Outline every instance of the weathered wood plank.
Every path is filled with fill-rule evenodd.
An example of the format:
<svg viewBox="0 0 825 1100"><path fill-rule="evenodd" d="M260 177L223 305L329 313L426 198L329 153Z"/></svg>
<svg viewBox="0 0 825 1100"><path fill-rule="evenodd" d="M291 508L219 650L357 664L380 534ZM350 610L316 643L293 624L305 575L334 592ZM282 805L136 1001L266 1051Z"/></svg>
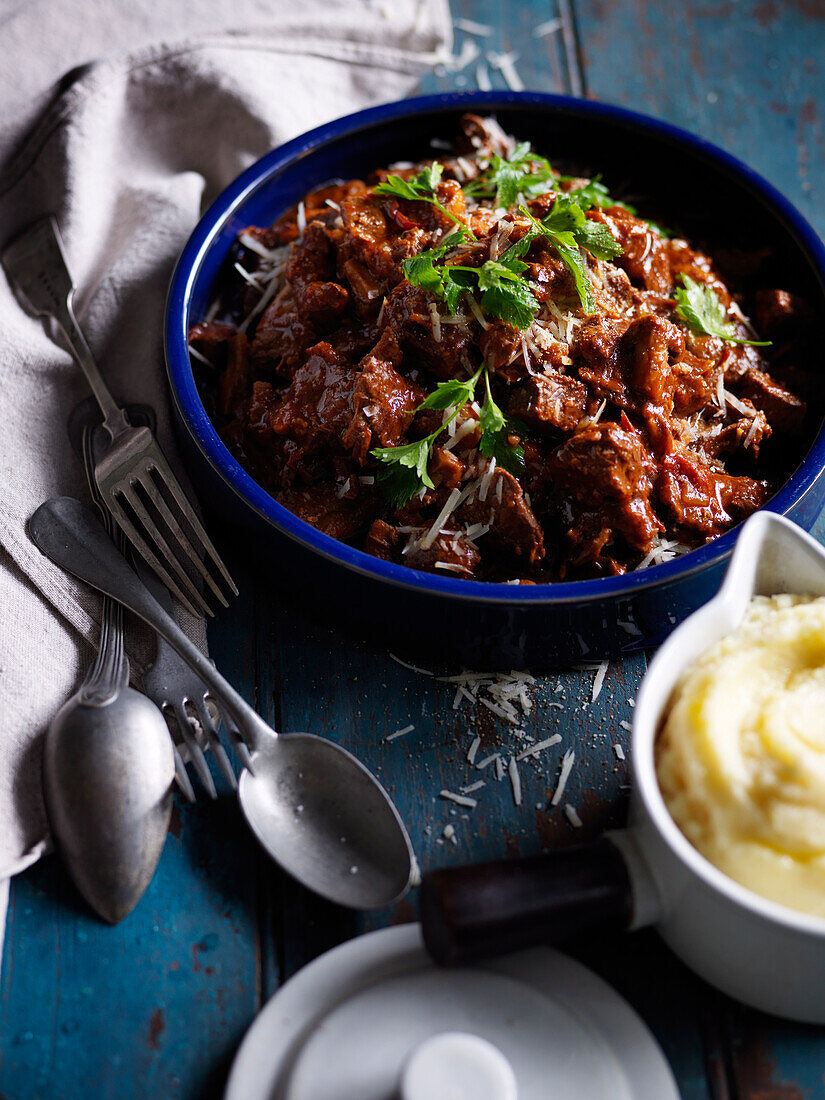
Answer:
<svg viewBox="0 0 825 1100"><path fill-rule="evenodd" d="M256 867L260 856L232 795L219 779L219 802L202 799L193 807L177 801L170 833L155 878L135 911L114 929L96 920L76 893L55 857L49 857L12 883L0 1001L0 1093L15 1100L31 1097L72 1100L81 1095L128 1098L219 1095L232 1053L261 1002L257 943L259 899ZM231 608L212 637L213 657L236 684L251 697L253 662L247 625L252 603L242 570L233 563L244 596Z"/></svg>
<svg viewBox="0 0 825 1100"><path fill-rule="evenodd" d="M322 902L277 871L251 838L226 793L217 806L181 807L155 881L137 912L115 930L102 927L84 911L53 859L13 883L0 1008L0 1091L9 1098L91 1095L124 1097L218 1095L227 1061L258 1006L300 965L355 932L413 916L412 903L361 918ZM610 666L600 698L591 703L593 672L555 674L540 681L524 730L537 740L558 731L563 738L535 763L522 762L523 804L515 807L510 786L472 768L465 757L473 736L483 737L478 757L516 744L511 729L481 704L452 709L454 687L404 669L367 642L352 644L275 592L260 565L241 569L243 596L210 632L217 664L279 728L321 732L352 748L382 777L408 819L422 866L431 866L534 850L583 838L623 819L627 770L612 745L627 745L626 723L644 666L641 658ZM574 92L584 82L590 94L670 118L727 145L778 183L823 228L816 204L822 178L822 25L814 18L820 5L709 0L701 9L577 0L574 25L567 2L454 0L454 13L492 27L486 38L457 31L457 52L465 39L477 42L481 54L460 71L444 71L424 81L424 89L475 86L479 64L498 88L506 83L485 52L516 53L515 66L526 87ZM674 1067L685 1100L822 1098L823 1031L784 1025L731 1005L686 972L652 934L585 946L577 953L621 990L651 1024ZM583 827L575 830L560 808L548 808L566 748L578 754L565 799L582 817ZM440 789L458 790L482 777L486 782L471 813L438 798ZM558 18L559 26L534 39L535 26ZM416 729L390 743L384 736L411 723ZM454 826L457 845L444 838L444 825Z"/></svg>
<svg viewBox="0 0 825 1100"><path fill-rule="evenodd" d="M663 4L650 0L617 5L603 0L576 0L576 15L586 72L587 95L645 111L688 128L724 146L766 176L790 197L821 233L825 230L823 203L825 136L821 111L825 96L825 7L820 3L797 3L790 0L709 0L701 4Z"/></svg>

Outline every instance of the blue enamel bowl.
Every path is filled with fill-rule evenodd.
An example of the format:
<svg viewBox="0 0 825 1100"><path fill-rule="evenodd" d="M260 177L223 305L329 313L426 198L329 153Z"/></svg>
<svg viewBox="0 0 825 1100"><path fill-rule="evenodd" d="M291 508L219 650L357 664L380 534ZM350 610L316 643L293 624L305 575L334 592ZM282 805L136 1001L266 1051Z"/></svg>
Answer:
<svg viewBox="0 0 825 1100"><path fill-rule="evenodd" d="M723 241L735 246L769 246L773 251L771 284L802 293L821 317L825 311L825 249L811 226L774 187L721 149L665 123L612 106L541 93L473 92L423 97L375 107L326 124L268 153L231 184L207 210L183 251L171 282L164 328L168 373L185 460L202 499L215 514L252 531L266 548L272 575L354 632L387 643L393 651L419 659L486 668L548 666L613 657L660 643L672 628L716 592L736 537L735 530L684 556L646 570L619 577L548 585L510 586L440 577L384 562L322 534L278 504L235 460L212 425L198 390L187 352L187 329L205 315L222 262L241 228L267 224L314 187L335 177L361 177L375 167L431 155L431 139L454 139L463 112L495 113L503 127L558 162L561 158L632 194L651 197L642 210L678 225L696 240ZM825 432L820 429L792 474L766 506L810 529L825 500Z"/></svg>

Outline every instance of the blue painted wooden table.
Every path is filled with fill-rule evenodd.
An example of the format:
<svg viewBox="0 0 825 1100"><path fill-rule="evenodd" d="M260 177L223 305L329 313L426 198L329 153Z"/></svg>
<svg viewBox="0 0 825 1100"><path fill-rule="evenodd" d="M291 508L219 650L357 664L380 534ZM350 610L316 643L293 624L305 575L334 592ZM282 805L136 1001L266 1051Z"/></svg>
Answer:
<svg viewBox="0 0 825 1100"><path fill-rule="evenodd" d="M221 784L218 802L176 806L171 831L156 877L136 911L115 929L100 925L81 904L54 857L45 860L12 883L0 1001L0 1093L5 1099L218 1097L237 1044L262 1004L295 970L322 951L359 931L413 918L411 903L364 918L323 903L286 878L263 856L242 822L234 799ZM594 672L543 674L529 690L534 704L526 727L534 736L563 736L538 766L524 767L524 805L515 808L507 783L488 782L471 814L437 799L438 790L472 782L465 753L477 733L484 753L509 740L506 725L483 705L453 707L453 687L404 668L366 642L350 640L308 616L269 582L270 562L258 561L226 530L221 540L243 594L211 629L211 649L220 668L278 729L311 729L348 745L373 767L398 800L424 866L528 852L581 839L623 820L627 770L613 746L628 743L625 727L645 663L642 656L610 667L596 703L590 703ZM823 232L825 60L825 4L820 0L708 0L691 5L583 0L453 0L458 63L434 72L421 90L504 84L508 54L525 87L583 94L656 114L719 142L768 176ZM657 1035L675 1071L685 1100L825 1100L825 1030L791 1025L745 1010L694 979L649 932L584 947L578 953L631 1000ZM576 831L560 809L545 809L565 748L577 753L568 793L584 824ZM385 734L410 725L415 730L388 743ZM698 179L697 202L712 201ZM485 36L464 19L490 28ZM453 824L455 844L442 833Z"/></svg>

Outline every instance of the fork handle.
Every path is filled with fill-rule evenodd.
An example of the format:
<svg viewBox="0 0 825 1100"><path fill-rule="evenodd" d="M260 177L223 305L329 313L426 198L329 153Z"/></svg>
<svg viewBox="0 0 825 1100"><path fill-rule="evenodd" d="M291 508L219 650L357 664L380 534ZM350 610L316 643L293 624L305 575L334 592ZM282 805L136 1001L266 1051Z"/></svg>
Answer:
<svg viewBox="0 0 825 1100"><path fill-rule="evenodd" d="M41 505L29 520L28 531L33 541L45 555L68 572L118 601L145 621L174 648L211 690L235 723L248 747L254 752L265 750L278 735L231 686L157 602L114 545L91 508L70 497L57 497Z"/></svg>
<svg viewBox="0 0 825 1100"><path fill-rule="evenodd" d="M64 302L55 304L54 318L61 329L77 362L85 376L100 407L103 417L103 426L113 440L130 427L125 411L118 405L103 378L100 372L90 347L75 317L73 306L73 293L70 293Z"/></svg>

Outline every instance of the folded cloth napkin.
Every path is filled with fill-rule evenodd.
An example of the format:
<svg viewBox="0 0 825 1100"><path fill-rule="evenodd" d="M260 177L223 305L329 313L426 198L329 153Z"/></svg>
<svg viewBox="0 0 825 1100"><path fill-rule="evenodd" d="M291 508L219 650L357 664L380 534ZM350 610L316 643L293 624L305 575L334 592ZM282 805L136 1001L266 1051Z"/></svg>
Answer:
<svg viewBox="0 0 825 1100"><path fill-rule="evenodd" d="M162 448L176 466L163 367L162 324L165 291L177 256L202 210L239 172L272 147L317 124L361 107L406 96L449 43L447 0L293 0L234 0L193 0L178 6L157 0L90 5L87 0L40 0L0 16L0 96L5 116L0 126L0 248L45 212L56 213L76 283L78 316L117 400L154 405ZM57 494L85 495L81 469L64 430L69 412L89 392L77 367L48 337L42 324L23 313L0 273L0 484L0 696L4 728L0 751L0 879L22 870L49 844L40 785L40 741L50 719L77 686L98 630L99 600L44 559L26 537L25 522L42 501ZM184 623L191 636L203 643L203 626L192 619ZM79 66L50 88L67 63ZM88 51L106 50L108 56L90 63ZM174 46L146 44L186 36Z"/></svg>

